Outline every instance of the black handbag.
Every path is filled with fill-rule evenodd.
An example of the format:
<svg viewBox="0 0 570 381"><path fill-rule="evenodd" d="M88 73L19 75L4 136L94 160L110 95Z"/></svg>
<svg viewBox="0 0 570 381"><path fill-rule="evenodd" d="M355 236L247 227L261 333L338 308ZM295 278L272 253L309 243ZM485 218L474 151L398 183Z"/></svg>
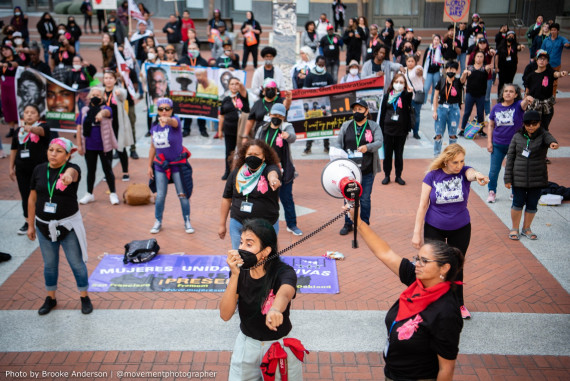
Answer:
<svg viewBox="0 0 570 381"><path fill-rule="evenodd" d="M418 90L416 90L413 85L413 83L410 78L409 75L408 71L406 71L406 74L411 85L413 90L413 96L412 101L416 102L417 103L423 104L425 100L425 92L422 90L424 89Z"/></svg>
<svg viewBox="0 0 570 381"><path fill-rule="evenodd" d="M129 262L134 263L144 263L149 261L153 259L158 253L160 248L155 238L147 240L135 240L130 242L125 245L125 252L123 261L125 265Z"/></svg>

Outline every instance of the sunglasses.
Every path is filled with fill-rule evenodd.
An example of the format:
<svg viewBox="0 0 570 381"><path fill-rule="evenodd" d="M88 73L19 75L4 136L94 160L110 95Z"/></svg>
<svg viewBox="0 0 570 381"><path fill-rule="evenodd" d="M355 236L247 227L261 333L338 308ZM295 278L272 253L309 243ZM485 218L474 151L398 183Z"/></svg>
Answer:
<svg viewBox="0 0 570 381"><path fill-rule="evenodd" d="M170 111L173 109L169 107L163 108L165 107L159 107L158 110L160 112L166 111Z"/></svg>

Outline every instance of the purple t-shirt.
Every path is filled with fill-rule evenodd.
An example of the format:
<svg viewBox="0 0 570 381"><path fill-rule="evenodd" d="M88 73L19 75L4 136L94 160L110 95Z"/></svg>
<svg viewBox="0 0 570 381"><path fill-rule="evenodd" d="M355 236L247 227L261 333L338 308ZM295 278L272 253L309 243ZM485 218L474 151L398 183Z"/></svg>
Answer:
<svg viewBox="0 0 570 381"><path fill-rule="evenodd" d="M158 155L163 154L165 159L168 161L174 161L178 159L183 150L183 146L182 125L180 119L176 116L172 116L177 120L178 124L177 128L167 125L161 127L158 121L152 124L150 132L152 136L152 141ZM163 170L155 164L155 169L157 170L164 171ZM173 167L174 172L178 170Z"/></svg>
<svg viewBox="0 0 570 381"><path fill-rule="evenodd" d="M504 106L500 103L497 103L493 108L490 114L489 119L495 122L495 127L493 130L493 144L509 145L514 135L523 125L523 116L524 112L521 106L521 99L508 106Z"/></svg>
<svg viewBox="0 0 570 381"><path fill-rule="evenodd" d="M101 133L101 128L99 124L93 124L91 129L90 136L85 138L85 150L94 151L103 151L104 147L102 138ZM88 108L89 107L85 106L78 115L76 120L76 124L83 125L83 121L87 114ZM111 114L112 119L112 109L107 106L101 106L101 110L108 110Z"/></svg>
<svg viewBox="0 0 570 381"><path fill-rule="evenodd" d="M446 230L455 230L465 226L470 222L470 215L467 206L470 188L470 181L467 180L465 173L470 167L464 166L459 174L447 174L441 169L430 171L424 178L423 182L431 187L430 196L430 203L425 218L426 223L439 229Z"/></svg>

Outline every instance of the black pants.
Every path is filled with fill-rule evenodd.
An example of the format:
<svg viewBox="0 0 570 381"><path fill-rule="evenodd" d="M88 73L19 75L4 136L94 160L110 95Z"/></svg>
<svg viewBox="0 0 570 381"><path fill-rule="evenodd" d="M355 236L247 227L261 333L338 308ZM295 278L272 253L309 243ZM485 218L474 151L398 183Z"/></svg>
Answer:
<svg viewBox="0 0 570 381"><path fill-rule="evenodd" d="M341 19L337 21L335 17L333 15L334 23L334 28L335 32L337 32L340 26L342 32L342 28L344 27L344 18L341 18ZM347 62L349 62L348 60Z"/></svg>
<svg viewBox="0 0 570 381"><path fill-rule="evenodd" d="M92 194L93 192L96 172L97 166L97 159L99 158L101 162L108 186L111 193L115 193L115 178L114 174L112 170L111 161L109 158L109 153L112 160L112 151L106 154L102 151L86 150L85 153L85 157L87 168L87 192Z"/></svg>
<svg viewBox="0 0 570 381"><path fill-rule="evenodd" d="M128 154L126 148L124 148L123 151L117 151L121 165L123 173L128 173ZM104 154L108 157L109 162L112 163L113 157L113 151L110 151Z"/></svg>
<svg viewBox="0 0 570 381"><path fill-rule="evenodd" d="M225 175L229 174L231 170L231 166L233 155L234 150L235 152L237 141L237 135L224 135L225 147Z"/></svg>
<svg viewBox="0 0 570 381"><path fill-rule="evenodd" d="M192 124L193 118L184 118L183 125L183 132L187 132L190 133ZM202 119L198 119L197 121L200 132L208 131L206 131L206 120Z"/></svg>
<svg viewBox="0 0 570 381"><path fill-rule="evenodd" d="M552 113L548 114L542 113L541 118L541 127L542 127L547 131L549 130L549 126L553 117L554 111L554 109L552 109Z"/></svg>
<svg viewBox="0 0 570 381"><path fill-rule="evenodd" d="M329 140L330 139L323 139L324 149L328 150L330 145ZM313 140L308 140L306 143L306 148L307 150L311 150L313 142Z"/></svg>
<svg viewBox="0 0 570 381"><path fill-rule="evenodd" d="M508 83L513 83L514 77L516 73L516 68L512 69L510 68L506 68L508 69L501 68L499 72L498 91L498 97L500 98L502 91L503 86Z"/></svg>
<svg viewBox="0 0 570 381"><path fill-rule="evenodd" d="M258 44L250 46L244 45L243 57L242 64L242 68L245 69L247 65L247 60L250 52L253 58L253 64L254 68L257 68L258 58Z"/></svg>
<svg viewBox="0 0 570 381"><path fill-rule="evenodd" d="M455 230L444 230L436 228L424 222L424 240L431 240L444 241L450 246L458 248L463 254L465 258L466 252L469 246L471 233L471 224L469 223L463 227ZM460 305L464 305L463 290L463 286L459 285L458 284L455 292ZM458 274L456 280L463 281L463 269Z"/></svg>
<svg viewBox="0 0 570 381"><path fill-rule="evenodd" d="M392 158L394 155L394 161L395 171L396 177L401 177L403 169L403 153L406 140L406 136L398 136L384 135L384 144L385 158L383 162L383 168L386 178L390 176L392 169Z"/></svg>
<svg viewBox="0 0 570 381"><path fill-rule="evenodd" d="M28 200L30 193L30 185L33 172L33 168L30 170L16 167L16 177L19 191L21 196L22 202L23 215L27 220L28 216Z"/></svg>
<svg viewBox="0 0 570 381"><path fill-rule="evenodd" d="M101 34L105 25L105 21L104 12L103 10L97 10L97 16L99 33Z"/></svg>
<svg viewBox="0 0 570 381"><path fill-rule="evenodd" d="M88 33L87 26L87 24L89 24L91 32L93 32L92 23L92 16L89 16L86 12L84 15L84 29L85 33Z"/></svg>

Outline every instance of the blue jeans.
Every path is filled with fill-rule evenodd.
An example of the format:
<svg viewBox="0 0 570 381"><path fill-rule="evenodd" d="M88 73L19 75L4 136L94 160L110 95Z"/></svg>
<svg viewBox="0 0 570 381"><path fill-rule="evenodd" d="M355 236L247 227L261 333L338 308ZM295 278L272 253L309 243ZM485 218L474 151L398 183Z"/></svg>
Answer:
<svg viewBox="0 0 570 381"><path fill-rule="evenodd" d="M450 104L448 108L441 105L437 108L438 117L435 123L434 151L434 156L438 156L441 151L443 137L447 128L449 139L449 145L457 142L457 130L460 118L460 109L459 104Z"/></svg>
<svg viewBox="0 0 570 381"><path fill-rule="evenodd" d="M440 73L439 71L435 73L428 73L424 84L424 91L425 95L424 104L427 100L427 96L428 98L430 88L432 89L431 94L430 102L433 102L433 99L434 93L440 79Z"/></svg>
<svg viewBox="0 0 570 381"><path fill-rule="evenodd" d="M293 198L292 191L293 181L286 184L282 184L280 188L279 193L280 200L283 206L285 217L287 227L292 228L297 226L295 206Z"/></svg>
<svg viewBox="0 0 570 381"><path fill-rule="evenodd" d="M493 84L493 80L491 79L492 80L487 80L487 86L485 98L485 113L486 115L490 115L491 109L491 91Z"/></svg>
<svg viewBox="0 0 570 381"><path fill-rule="evenodd" d="M81 248L74 230L70 231L64 239L60 241L53 242L42 234L38 228L36 232L38 238L39 244L44 262L44 272L46 291L53 291L57 290L59 255L59 248L62 247L76 280L77 285L79 292L88 290L88 275L87 268L83 260Z"/></svg>
<svg viewBox="0 0 570 381"><path fill-rule="evenodd" d="M75 40L74 46L76 53L76 55L79 54L80 45L80 41L78 39L76 42Z"/></svg>
<svg viewBox="0 0 570 381"><path fill-rule="evenodd" d="M474 105L476 105L477 113L477 119L478 123L482 123L484 120L484 112L485 96L475 97L466 92L465 97L465 107L462 121L461 130L464 130Z"/></svg>
<svg viewBox="0 0 570 381"><path fill-rule="evenodd" d="M419 130L420 120L420 116L422 104L414 101L412 101L412 106L415 112L415 117L416 117L415 121L415 125L413 127L413 132L414 134L418 134Z"/></svg>
<svg viewBox="0 0 570 381"><path fill-rule="evenodd" d="M155 170L155 178L157 193L155 204L155 219L162 222L162 218L164 209L165 198L167 193L168 183L168 179L165 172ZM190 215L190 205L189 200L185 195L181 177L179 172L172 172L171 176L175 185L176 191L179 196L179 200L181 205L182 213L185 222Z"/></svg>
<svg viewBox="0 0 570 381"><path fill-rule="evenodd" d="M49 48L51 41L50 39L46 40L42 39L41 42L43 48L44 56L44 61L45 63L49 63L49 59L50 55L49 52Z"/></svg>
<svg viewBox="0 0 570 381"><path fill-rule="evenodd" d="M371 195L373 184L375 177L374 173L370 173L362 176L361 184L362 188L362 194L360 198L360 216L362 221L368 224L370 219L371 209ZM353 223L348 214L345 214L345 225L351 225Z"/></svg>
<svg viewBox="0 0 570 381"><path fill-rule="evenodd" d="M241 238L242 229L243 225L240 222L233 218L230 218L230 226L229 224L231 243L232 245L232 249L236 250L239 249ZM278 235L279 229L279 220L273 225L276 234Z"/></svg>
<svg viewBox="0 0 570 381"><path fill-rule="evenodd" d="M497 144L493 143L493 151L491 154L489 176L490 180L488 184L488 190L491 191L496 192L497 188L497 182L499 174L501 169L502 163L508 151L509 145Z"/></svg>
<svg viewBox="0 0 570 381"><path fill-rule="evenodd" d="M458 61L460 64L460 72L458 73L463 73L463 72L466 68L466 53L460 53L462 54L458 55Z"/></svg>

